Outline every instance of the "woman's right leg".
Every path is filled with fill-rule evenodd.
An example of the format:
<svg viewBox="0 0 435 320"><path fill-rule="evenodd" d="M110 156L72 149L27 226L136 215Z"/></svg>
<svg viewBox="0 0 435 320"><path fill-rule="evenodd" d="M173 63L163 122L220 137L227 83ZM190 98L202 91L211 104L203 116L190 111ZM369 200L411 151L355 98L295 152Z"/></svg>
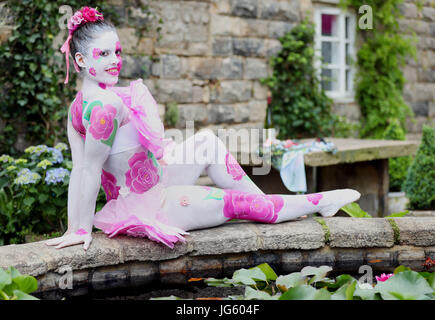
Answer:
<svg viewBox="0 0 435 320"><path fill-rule="evenodd" d="M304 215L318 212L323 216L332 216L343 206L359 199L360 195L357 191L349 189L336 190L306 195L281 195L275 194L271 195L257 194L235 190L214 188L203 186L171 186L166 189L164 208L169 224L180 228L186 231L217 226L222 224L231 219L242 219L268 223L278 223L295 219Z"/></svg>

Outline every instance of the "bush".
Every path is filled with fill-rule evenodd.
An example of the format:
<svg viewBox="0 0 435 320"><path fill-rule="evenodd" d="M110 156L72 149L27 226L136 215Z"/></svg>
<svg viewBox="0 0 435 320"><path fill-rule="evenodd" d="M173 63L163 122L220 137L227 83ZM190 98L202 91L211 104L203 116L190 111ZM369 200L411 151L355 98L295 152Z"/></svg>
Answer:
<svg viewBox="0 0 435 320"><path fill-rule="evenodd" d="M279 39L282 45L282 49L277 56L270 59L270 65L273 69L273 75L260 81L269 87L272 97L270 108L273 126L279 130L279 139L325 136L336 135L339 129L341 135L347 134L350 128L340 117L332 113L333 101L325 95L320 86L320 82L314 64L315 55L314 48L314 36L315 32L314 25L310 22L305 20Z"/></svg>
<svg viewBox="0 0 435 320"><path fill-rule="evenodd" d="M65 143L59 143L53 147L42 145L28 147L20 158L15 159L8 155L3 154L0 159L0 245L25 242L27 236L45 235L45 237L58 236L65 232L67 227L67 210L69 175L72 168L71 156ZM105 202L104 191L100 190L97 206L98 211Z"/></svg>
<svg viewBox="0 0 435 320"><path fill-rule="evenodd" d="M389 189L391 191L402 191L402 186L406 178L407 173L408 169L412 162L412 156L403 156L405 157L391 158L389 160L389 178L390 182ZM384 134L384 139L391 140L405 140L406 136L404 131L401 126L398 120L395 120L388 126Z"/></svg>
<svg viewBox="0 0 435 320"><path fill-rule="evenodd" d="M428 126L423 126L423 132L422 141L414 160L408 171L404 185L404 189L409 199L409 205L411 209L435 209L435 129Z"/></svg>

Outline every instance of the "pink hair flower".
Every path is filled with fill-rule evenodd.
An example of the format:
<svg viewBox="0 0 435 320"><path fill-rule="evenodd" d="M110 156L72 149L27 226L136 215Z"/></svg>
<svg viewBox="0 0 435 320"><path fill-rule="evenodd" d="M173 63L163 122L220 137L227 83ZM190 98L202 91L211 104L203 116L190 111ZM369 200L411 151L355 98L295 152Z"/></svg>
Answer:
<svg viewBox="0 0 435 320"><path fill-rule="evenodd" d="M375 276L376 280L379 282L383 282L387 280L394 275L393 273L387 274L383 273L383 274L380 275L382 276Z"/></svg>

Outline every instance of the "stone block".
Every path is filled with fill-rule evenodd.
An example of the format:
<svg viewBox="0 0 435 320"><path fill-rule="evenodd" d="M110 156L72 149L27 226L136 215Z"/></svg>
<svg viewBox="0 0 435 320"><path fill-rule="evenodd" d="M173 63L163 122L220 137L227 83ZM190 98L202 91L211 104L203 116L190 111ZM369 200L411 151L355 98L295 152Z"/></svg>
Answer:
<svg viewBox="0 0 435 320"><path fill-rule="evenodd" d="M143 56L123 55L123 67L121 70L120 77L132 79L143 78L148 78L151 74L151 70L152 64L151 59L147 56Z"/></svg>
<svg viewBox="0 0 435 320"><path fill-rule="evenodd" d="M242 19L238 17L226 16L212 14L210 24L210 31L212 36L236 36L238 37L246 35L246 22Z"/></svg>
<svg viewBox="0 0 435 320"><path fill-rule="evenodd" d="M292 221L269 225L270 224L254 224L259 231L259 236L261 240L261 245L260 249L265 250L283 250L296 249L309 250L321 248L325 245L325 239L323 230L320 224L312 219L306 219L299 221Z"/></svg>
<svg viewBox="0 0 435 320"><path fill-rule="evenodd" d="M255 266L250 253L245 253L247 254L238 254L226 256L223 260L223 276L226 277L231 277L236 270L243 268L247 268Z"/></svg>
<svg viewBox="0 0 435 320"><path fill-rule="evenodd" d="M174 259L160 262L159 268L160 278L160 283L173 284L186 284L190 273L190 258L186 257L182 257L180 258Z"/></svg>
<svg viewBox="0 0 435 320"><path fill-rule="evenodd" d="M130 281L130 285L134 287L139 287L159 280L159 266L157 263L139 262L134 262L129 265Z"/></svg>
<svg viewBox="0 0 435 320"><path fill-rule="evenodd" d="M117 265L117 266L102 267L93 272L91 280L92 288L94 290L106 290L123 287L128 287L130 283L129 278L129 270L125 265L121 266Z"/></svg>
<svg viewBox="0 0 435 320"><path fill-rule="evenodd" d="M280 41L275 39L266 39L264 42L264 52L261 54L267 58L271 58L269 57L276 56L282 49L282 45Z"/></svg>
<svg viewBox="0 0 435 320"><path fill-rule="evenodd" d="M414 249L412 250L400 251L398 254L398 263L399 265L403 265L410 268L415 271L423 271L423 265L425 261L425 252L422 250L418 250Z"/></svg>
<svg viewBox="0 0 435 320"><path fill-rule="evenodd" d="M229 80L225 81L221 81L219 86L210 87L210 101L213 103L223 103L223 104L240 102L249 101L251 97L252 85L252 81L234 80Z"/></svg>
<svg viewBox="0 0 435 320"><path fill-rule="evenodd" d="M420 116L427 117L429 113L429 105L428 101L417 101L419 102L415 102L411 103L412 109L413 110L415 115L418 116Z"/></svg>
<svg viewBox="0 0 435 320"><path fill-rule="evenodd" d="M181 63L180 58L176 55L163 54L159 56L159 61L152 64L152 76L158 76L161 78L171 78L176 79L180 77L181 69Z"/></svg>
<svg viewBox="0 0 435 320"><path fill-rule="evenodd" d="M213 39L212 46L212 50L213 56L229 56L233 54L232 38L228 37L214 37Z"/></svg>
<svg viewBox="0 0 435 320"><path fill-rule="evenodd" d="M258 14L258 0L231 0L231 14L235 16L238 16L252 18L256 18Z"/></svg>
<svg viewBox="0 0 435 320"><path fill-rule="evenodd" d="M160 103L174 102L181 103L189 103L193 102L193 89L191 81L186 79L176 79L172 80L166 79L160 79L156 81L157 93L157 98Z"/></svg>
<svg viewBox="0 0 435 320"><path fill-rule="evenodd" d="M278 38L282 37L286 33L290 31L291 31L294 26L294 23L290 23L281 21L271 21L270 23L269 21L268 36L271 38Z"/></svg>
<svg viewBox="0 0 435 320"><path fill-rule="evenodd" d="M335 267L339 269L341 272L345 271L352 272L356 272L359 268L360 266L364 264L364 260L363 251L359 250L347 249L343 250L340 250L336 255L336 262Z"/></svg>
<svg viewBox="0 0 435 320"><path fill-rule="evenodd" d="M233 52L235 55L246 56L253 56L251 57L260 56L264 56L265 51L265 47L264 40L260 39L252 38L237 38L233 39Z"/></svg>
<svg viewBox="0 0 435 320"><path fill-rule="evenodd" d="M277 20L296 22L300 19L299 13L300 9L299 1L284 1L266 0L262 0L262 6L260 16L262 19Z"/></svg>
<svg viewBox="0 0 435 320"><path fill-rule="evenodd" d="M212 277L216 278L221 277L223 270L223 264L220 258L202 257L191 257L190 277Z"/></svg>
<svg viewBox="0 0 435 320"><path fill-rule="evenodd" d="M400 244L408 245L423 246L435 246L435 219L431 217L423 217L417 218L405 217L400 218L394 218L400 232Z"/></svg>
<svg viewBox="0 0 435 320"><path fill-rule="evenodd" d="M208 255L212 254L214 255L230 253L240 253L254 251L258 250L257 239L257 235L247 223L228 223L218 228L212 228L205 230L198 230L191 233L191 239L188 244L193 248L190 254L191 256Z"/></svg>
<svg viewBox="0 0 435 320"><path fill-rule="evenodd" d="M243 75L243 61L241 57L233 56L222 59L222 65L221 69L219 73L219 78L221 79L234 80L238 79L242 79Z"/></svg>
<svg viewBox="0 0 435 320"><path fill-rule="evenodd" d="M235 121L236 113L235 107L233 105L229 104L208 104L207 107L208 119L208 123L231 123Z"/></svg>
<svg viewBox="0 0 435 320"><path fill-rule="evenodd" d="M251 113L250 108L248 103L237 103L239 104L234 104L234 108L235 112L234 119L235 122L245 122L249 121L250 115Z"/></svg>
<svg viewBox="0 0 435 320"><path fill-rule="evenodd" d="M268 89L266 85L262 85L259 81L255 81L254 83L253 81L253 98L259 100L266 100L267 98Z"/></svg>
<svg viewBox="0 0 435 320"><path fill-rule="evenodd" d="M298 272L302 269L303 265L303 257L301 252L299 251L286 251L281 254L281 269L284 274L287 274L293 272Z"/></svg>
<svg viewBox="0 0 435 320"><path fill-rule="evenodd" d="M128 27L125 27L121 28L117 28L117 34L118 34L122 49L123 53L129 54L133 54L138 52L138 48L139 40L137 35L136 34L136 30L133 28Z"/></svg>
<svg viewBox="0 0 435 320"><path fill-rule="evenodd" d="M193 121L197 124L204 124L207 122L208 116L207 112L207 108L205 104L183 104L179 105L178 104L179 116L176 126L180 128L185 128L186 124L186 121Z"/></svg>
<svg viewBox="0 0 435 320"><path fill-rule="evenodd" d="M392 247L394 244L394 233L388 221L383 218L361 218L339 217L331 217L329 218L325 218L324 220L330 231L329 245L332 247L351 248L378 247Z"/></svg>
<svg viewBox="0 0 435 320"><path fill-rule="evenodd" d="M320 266L325 265L333 267L336 261L334 252L329 248L325 247L326 248L310 251L308 251L305 255L305 257L303 261L303 265L306 266Z"/></svg>
<svg viewBox="0 0 435 320"><path fill-rule="evenodd" d="M435 22L435 8L431 7L423 7L422 12L424 20L425 19L429 21Z"/></svg>
<svg viewBox="0 0 435 320"><path fill-rule="evenodd" d="M378 251L381 249L376 249L370 250L369 248L369 250L366 254L366 263L370 266L374 268L376 270L384 269L392 266L393 264L394 256L394 252L392 251L386 251L382 249L382 251Z"/></svg>
<svg viewBox="0 0 435 320"><path fill-rule="evenodd" d="M411 3L401 3L403 4L399 4L399 9L402 15L407 18L418 18L418 10L415 4Z"/></svg>
<svg viewBox="0 0 435 320"><path fill-rule="evenodd" d="M259 79L264 78L268 76L267 69L267 62L265 59L247 58L246 58L243 78L248 80Z"/></svg>
<svg viewBox="0 0 435 320"><path fill-rule="evenodd" d="M244 19L246 34L250 37L254 37L263 38L268 37L269 31L269 21L265 20L257 19Z"/></svg>

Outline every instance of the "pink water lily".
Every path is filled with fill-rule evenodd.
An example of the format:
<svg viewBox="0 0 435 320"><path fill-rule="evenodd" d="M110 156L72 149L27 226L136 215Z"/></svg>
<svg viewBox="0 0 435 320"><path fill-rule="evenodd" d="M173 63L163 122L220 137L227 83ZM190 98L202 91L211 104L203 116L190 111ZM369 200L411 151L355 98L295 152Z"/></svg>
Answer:
<svg viewBox="0 0 435 320"><path fill-rule="evenodd" d="M375 276L376 280L379 282L383 282L387 280L394 275L393 273L387 274L383 273L383 274L380 275L382 276Z"/></svg>

